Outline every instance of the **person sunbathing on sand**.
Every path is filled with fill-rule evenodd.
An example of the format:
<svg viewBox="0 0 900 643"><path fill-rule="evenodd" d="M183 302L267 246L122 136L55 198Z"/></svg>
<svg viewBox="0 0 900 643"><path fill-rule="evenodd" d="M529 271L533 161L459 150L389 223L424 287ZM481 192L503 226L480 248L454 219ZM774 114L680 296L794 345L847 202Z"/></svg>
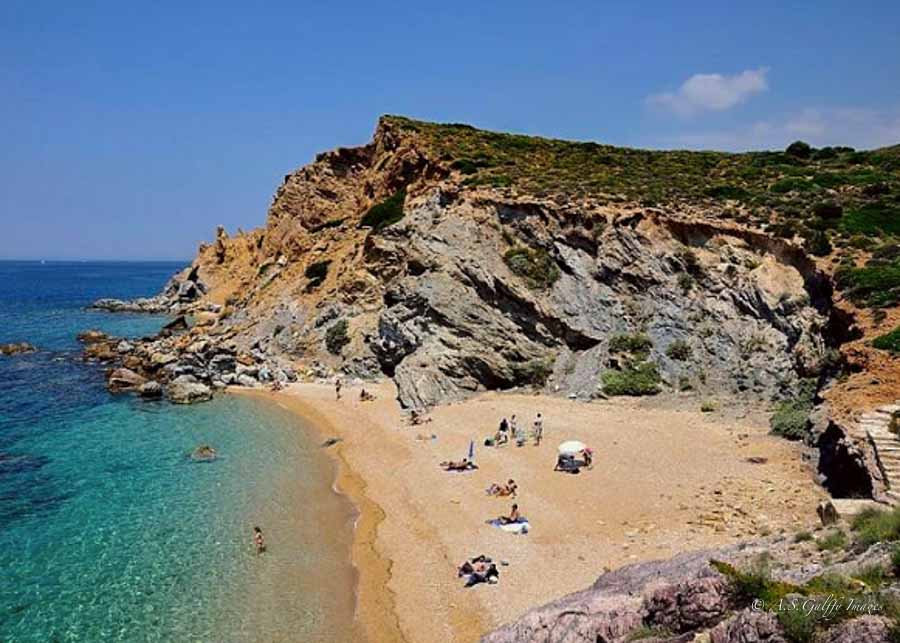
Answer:
<svg viewBox="0 0 900 643"><path fill-rule="evenodd" d="M509 516L502 516L499 518L500 524L506 525L518 523L521 519L517 504L513 504Z"/></svg>
<svg viewBox="0 0 900 643"><path fill-rule="evenodd" d="M364 387L360 393L360 401L371 401L375 400L375 396L367 391Z"/></svg>
<svg viewBox="0 0 900 643"><path fill-rule="evenodd" d="M504 485L492 484L487 490L487 494L490 495L500 497L515 497L517 490L517 486L513 479L511 479Z"/></svg>
<svg viewBox="0 0 900 643"><path fill-rule="evenodd" d="M479 468L474 463L468 460L468 458L465 458L460 461L443 461L439 465L447 471L464 471Z"/></svg>

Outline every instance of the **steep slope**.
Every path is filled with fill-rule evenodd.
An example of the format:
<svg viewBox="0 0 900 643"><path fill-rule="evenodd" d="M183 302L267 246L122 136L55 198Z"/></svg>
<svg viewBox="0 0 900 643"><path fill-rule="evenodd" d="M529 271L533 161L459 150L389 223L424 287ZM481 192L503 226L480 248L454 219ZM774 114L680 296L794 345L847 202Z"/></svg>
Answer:
<svg viewBox="0 0 900 643"><path fill-rule="evenodd" d="M223 235L201 251L197 263L214 299L227 304L228 324L248 327L243 336L263 349L359 374L385 373L398 379L403 404L417 406L459 397L477 389L535 384L589 398L621 372L627 390L632 379L647 380L645 387L695 388L772 398L795 394L802 378L823 378L838 359L832 348L848 337L846 316L834 311L829 275L793 241L772 234L768 227L784 225L776 210L745 204L762 177L741 187L719 185L761 167L797 167L792 156L640 151L481 132L465 126L441 126L385 116L368 146L321 154L314 163L286 177L275 196L265 228L232 238ZM362 225L372 206L403 202L391 225ZM347 322L349 344L327 351L325 339L329 329Z"/></svg>

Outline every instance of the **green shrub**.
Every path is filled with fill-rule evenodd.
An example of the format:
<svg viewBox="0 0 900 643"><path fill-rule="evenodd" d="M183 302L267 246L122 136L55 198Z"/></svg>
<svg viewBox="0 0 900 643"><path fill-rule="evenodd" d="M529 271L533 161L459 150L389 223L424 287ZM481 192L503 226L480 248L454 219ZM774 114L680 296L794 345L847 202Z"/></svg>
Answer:
<svg viewBox="0 0 900 643"><path fill-rule="evenodd" d="M885 569L881 564L873 563L860 568L852 577L862 582L869 588L879 588L887 581L887 574Z"/></svg>
<svg viewBox="0 0 900 643"><path fill-rule="evenodd" d="M842 229L849 233L857 233L875 236L885 233L890 234L900 234L900 208L879 202L865 204L849 211L845 214L841 222Z"/></svg>
<svg viewBox="0 0 900 643"><path fill-rule="evenodd" d="M652 348L652 340L645 334L639 332L634 334L617 334L612 336L609 341L609 352L614 354L617 353L629 353L642 358L647 356Z"/></svg>
<svg viewBox="0 0 900 643"><path fill-rule="evenodd" d="M684 340L676 340L670 344L666 350L666 355L671 359L678 361L686 361L692 357L692 350L689 344Z"/></svg>
<svg viewBox="0 0 900 643"><path fill-rule="evenodd" d="M730 200L745 200L750 196L749 192L743 188L731 185L721 185L711 187L705 190L705 194L712 198Z"/></svg>
<svg viewBox="0 0 900 643"><path fill-rule="evenodd" d="M607 370L600 374L604 392L609 395L616 396L637 396L654 395L659 393L661 379L656 364L644 361L628 362L621 370Z"/></svg>
<svg viewBox="0 0 900 643"><path fill-rule="evenodd" d="M896 544L892 547L891 554L891 562L892 570L895 576L900 576L900 544Z"/></svg>
<svg viewBox="0 0 900 643"><path fill-rule="evenodd" d="M868 546L879 542L900 540L900 509L894 508L890 510L867 509L858 514L851 523L851 527L856 534L858 540L862 545Z"/></svg>
<svg viewBox="0 0 900 643"><path fill-rule="evenodd" d="M895 305L900 301L900 260L888 264L870 263L863 267L846 266L838 269L835 274L836 283L839 289L844 290L846 297L858 305L869 307L887 307Z"/></svg>
<svg viewBox="0 0 900 643"><path fill-rule="evenodd" d="M817 543L819 550L824 551L834 551L843 549L847 546L848 542L846 534L841 529L837 529L830 532L818 540Z"/></svg>
<svg viewBox="0 0 900 643"><path fill-rule="evenodd" d="M842 206L834 202L822 202L815 205L812 210L814 216L827 220L836 219L840 219L843 213L843 209Z"/></svg>
<svg viewBox="0 0 900 643"><path fill-rule="evenodd" d="M811 643L814 641L819 624L819 616L817 612L804 610L799 607L795 609L787 609L781 610L776 613L776 617L784 632L786 639L792 643Z"/></svg>
<svg viewBox="0 0 900 643"><path fill-rule="evenodd" d="M893 330L877 337L873 341L873 346L878 349L888 351L895 355L900 354L900 325Z"/></svg>
<svg viewBox="0 0 900 643"><path fill-rule="evenodd" d="M702 401L700 409L702 413L709 413L717 411L718 406L716 402L710 400Z"/></svg>
<svg viewBox="0 0 900 643"><path fill-rule="evenodd" d="M406 195L405 188L401 188L395 194L381 202L372 206L362 218L360 223L360 227L370 227L376 232L401 220L404 216L404 212L403 208Z"/></svg>
<svg viewBox="0 0 900 643"><path fill-rule="evenodd" d="M815 392L814 383L804 382L798 395L793 399L781 401L776 406L775 411L770 419L771 432L791 440L797 440L806 438L809 421L809 415L813 407Z"/></svg>
<svg viewBox="0 0 900 643"><path fill-rule="evenodd" d="M550 359L533 359L521 364L515 363L512 366L513 379L518 383L534 386L544 386L552 373L553 369L553 361Z"/></svg>
<svg viewBox="0 0 900 643"><path fill-rule="evenodd" d="M814 188L813 183L801 178L786 178L778 181L770 187L770 191L777 194L782 194L790 192L804 192L812 190Z"/></svg>
<svg viewBox="0 0 900 643"><path fill-rule="evenodd" d="M803 141L798 140L790 144L785 150L785 154L796 158L807 159L812 155L813 149L810 145Z"/></svg>
<svg viewBox="0 0 900 643"><path fill-rule="evenodd" d="M541 248L533 249L523 246L518 246L508 250L504 255L504 261L512 272L525 279L530 287L538 289L544 289L552 286L559 277L559 269L547 251Z"/></svg>
<svg viewBox="0 0 900 643"><path fill-rule="evenodd" d="M665 628L657 626L647 626L645 625L629 633L625 639L626 643L632 643L646 639L665 640L674 636L673 632Z"/></svg>
<svg viewBox="0 0 900 643"><path fill-rule="evenodd" d="M341 353L344 346L351 341L348 335L348 322L342 318L336 322L327 329L325 340L328 351L336 355Z"/></svg>
<svg viewBox="0 0 900 643"><path fill-rule="evenodd" d="M688 294L693 287L694 283L694 279L689 273L684 272L679 274L678 280L678 284L683 294Z"/></svg>
<svg viewBox="0 0 900 643"><path fill-rule="evenodd" d="M796 534L794 538L794 543L808 542L814 539L812 533L808 531L801 531Z"/></svg>
<svg viewBox="0 0 900 643"><path fill-rule="evenodd" d="M479 167L477 163L469 159L459 159L450 164L451 169L458 170L461 174L468 175L477 173Z"/></svg>
<svg viewBox="0 0 900 643"><path fill-rule="evenodd" d="M317 288L326 278L331 261L329 260L325 260L308 265L304 272L305 275L309 280L308 288Z"/></svg>
<svg viewBox="0 0 900 643"><path fill-rule="evenodd" d="M815 256L827 256L832 252L833 248L826 233L820 230L813 230L806 236L805 245L806 251Z"/></svg>

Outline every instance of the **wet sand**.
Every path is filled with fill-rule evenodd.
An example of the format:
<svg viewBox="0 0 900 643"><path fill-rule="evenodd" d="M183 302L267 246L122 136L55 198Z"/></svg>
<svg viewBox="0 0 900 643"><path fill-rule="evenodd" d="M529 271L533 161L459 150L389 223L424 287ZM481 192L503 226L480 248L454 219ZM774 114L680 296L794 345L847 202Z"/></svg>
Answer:
<svg viewBox="0 0 900 643"><path fill-rule="evenodd" d="M735 542L770 533L798 531L816 526L815 504L824 496L795 445L769 435L762 414L739 418L698 412L699 402L621 399L587 404L556 397L494 392L433 410L430 423L410 427L396 402L392 382L366 387L378 396L375 402L359 402L358 387L345 387L343 400L336 402L331 384L296 384L279 393L259 393L304 417L326 437L343 440L327 450L339 461L337 488L351 498L360 511L351 555L359 574L357 617L358 632L371 641L470 641L538 605L589 586L604 569L670 556L681 551ZM501 417L516 413L528 426L539 411L546 417L542 446L487 448L480 443L494 432ZM521 537L488 526L485 521L508 512L512 501L486 496L484 488L512 477L518 482L520 511L531 520L532 532ZM454 570L464 559L482 553L505 562L499 584L464 589ZM595 467L576 476L553 471L558 443L577 438L595 449ZM479 469L469 473L446 473L437 464L443 460L463 458L474 438Z"/></svg>

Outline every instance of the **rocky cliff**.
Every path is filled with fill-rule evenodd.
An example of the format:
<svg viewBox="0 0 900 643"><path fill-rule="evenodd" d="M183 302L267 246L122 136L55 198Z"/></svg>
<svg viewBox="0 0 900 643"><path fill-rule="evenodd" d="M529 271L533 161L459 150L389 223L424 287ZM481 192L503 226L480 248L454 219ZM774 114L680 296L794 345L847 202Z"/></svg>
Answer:
<svg viewBox="0 0 900 643"><path fill-rule="evenodd" d="M213 300L225 306L222 323L241 329L238 336L264 350L359 375L386 374L396 379L404 406L421 406L464 396L480 389L532 385L588 399L608 389L694 389L775 399L796 394L804 378L822 384L842 360L835 349L851 337L849 316L836 307L828 266L805 252L802 239L773 235L770 228L780 221L776 211L759 213L737 199L714 199L683 176L691 169L706 186L716 186L715 168L744 162L742 155L629 152L619 159L608 148L481 132L462 126L436 126L385 116L368 146L329 152L287 177L276 193L265 228L231 237L220 231L215 243L202 247L195 264ZM638 173L615 163L644 165L658 156L664 159ZM571 185L579 171L596 184ZM641 193L657 195L652 204L640 199ZM577 155L593 159L573 168ZM529 182L546 171L542 184ZM593 178L597 161L604 172ZM547 167L528 168L540 159Z"/></svg>

